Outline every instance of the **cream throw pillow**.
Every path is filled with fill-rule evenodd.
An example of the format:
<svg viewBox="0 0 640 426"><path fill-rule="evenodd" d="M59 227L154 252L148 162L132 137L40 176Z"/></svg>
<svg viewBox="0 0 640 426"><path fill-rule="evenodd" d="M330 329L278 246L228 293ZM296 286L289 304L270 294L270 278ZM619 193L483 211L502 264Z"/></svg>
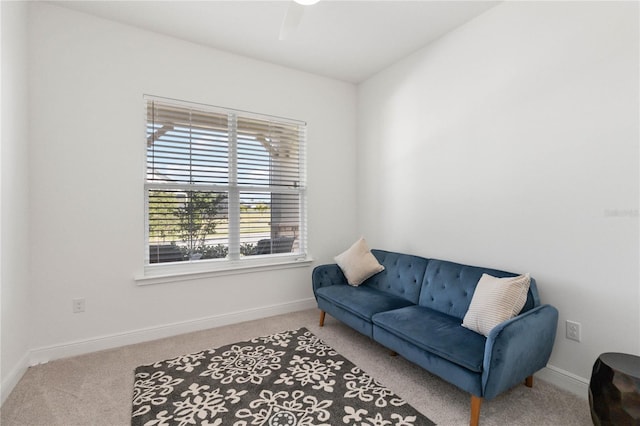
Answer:
<svg viewBox="0 0 640 426"><path fill-rule="evenodd" d="M530 274L521 275L516 277L498 278L487 274L483 274L477 285L468 310L463 320L463 326L486 336L497 325L517 315L525 304L530 284Z"/></svg>
<svg viewBox="0 0 640 426"><path fill-rule="evenodd" d="M333 258L343 272L349 284L356 287L370 277L384 270L384 266L380 264L370 251L364 239L362 237L344 252Z"/></svg>

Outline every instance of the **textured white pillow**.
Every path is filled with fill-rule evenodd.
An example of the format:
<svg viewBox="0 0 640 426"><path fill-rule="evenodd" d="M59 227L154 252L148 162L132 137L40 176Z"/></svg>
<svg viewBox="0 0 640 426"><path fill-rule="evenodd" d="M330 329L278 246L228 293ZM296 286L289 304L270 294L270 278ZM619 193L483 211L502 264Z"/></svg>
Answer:
<svg viewBox="0 0 640 426"><path fill-rule="evenodd" d="M370 251L364 239L365 238L361 238L348 249L344 252L336 256L334 259L343 272L349 284L356 287L370 277L384 270L384 266L380 264Z"/></svg>
<svg viewBox="0 0 640 426"><path fill-rule="evenodd" d="M497 325L517 315L525 304L530 284L530 274L521 275L516 277L498 278L487 274L483 274L477 285L468 310L463 320L463 326L486 336Z"/></svg>

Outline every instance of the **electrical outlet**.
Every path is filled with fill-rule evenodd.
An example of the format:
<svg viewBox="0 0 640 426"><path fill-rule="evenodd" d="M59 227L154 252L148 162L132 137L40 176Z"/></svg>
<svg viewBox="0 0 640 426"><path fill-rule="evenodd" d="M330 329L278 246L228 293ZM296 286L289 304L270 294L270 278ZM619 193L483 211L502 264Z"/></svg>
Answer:
<svg viewBox="0 0 640 426"><path fill-rule="evenodd" d="M85 299L83 298L77 298L72 300L72 307L73 313L80 313L85 312Z"/></svg>
<svg viewBox="0 0 640 426"><path fill-rule="evenodd" d="M567 320L566 323L566 338L570 340L573 340L579 342L581 341L581 324L577 322Z"/></svg>

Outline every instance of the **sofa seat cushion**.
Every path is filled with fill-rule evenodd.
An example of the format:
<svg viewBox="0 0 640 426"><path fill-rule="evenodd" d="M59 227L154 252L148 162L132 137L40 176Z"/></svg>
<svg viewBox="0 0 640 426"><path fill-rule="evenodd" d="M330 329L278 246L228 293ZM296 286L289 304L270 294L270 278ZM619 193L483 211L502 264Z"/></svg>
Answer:
<svg viewBox="0 0 640 426"><path fill-rule="evenodd" d="M403 307L412 305L412 303L406 299L388 294L365 286L355 287L348 285L331 285L333 286L323 287L316 290L316 297L322 298L339 307L365 320L370 322L373 315L380 312L397 309Z"/></svg>
<svg viewBox="0 0 640 426"><path fill-rule="evenodd" d="M373 317L374 327L379 327L422 349L475 372L482 372L485 345L486 337L463 327L459 318L453 317L429 308L414 305L390 311L377 313Z"/></svg>

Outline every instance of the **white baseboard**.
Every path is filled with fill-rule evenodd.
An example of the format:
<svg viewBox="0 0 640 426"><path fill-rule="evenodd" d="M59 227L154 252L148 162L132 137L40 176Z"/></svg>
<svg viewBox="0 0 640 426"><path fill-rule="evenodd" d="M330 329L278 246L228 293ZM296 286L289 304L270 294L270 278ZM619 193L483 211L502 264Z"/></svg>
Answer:
<svg viewBox="0 0 640 426"><path fill-rule="evenodd" d="M587 399L588 395L589 380L576 375L567 371L551 365L548 365L534 375L539 378L555 385L562 389L570 392L580 397Z"/></svg>
<svg viewBox="0 0 640 426"><path fill-rule="evenodd" d="M30 366L48 362L52 360L74 356L173 336L252 320L314 308L317 306L315 299L310 298L301 300L213 316L192 320L135 330L55 345L33 349L28 352L0 385L0 395L2 404ZM550 365L536 373L536 377L551 383L582 398L588 398L588 390L589 380L554 366Z"/></svg>
<svg viewBox="0 0 640 426"><path fill-rule="evenodd" d="M58 359L134 344L217 327L309 309L317 307L315 299L309 298L296 301L251 309L186 321L135 330L92 338L32 349L25 354L12 370L0 384L0 405L4 403L6 399L26 372L28 367Z"/></svg>
<svg viewBox="0 0 640 426"><path fill-rule="evenodd" d="M4 380L0 384L0 405L3 404L11 392L23 376L28 368L29 366L29 354L27 353L19 360L16 366L12 369Z"/></svg>
<svg viewBox="0 0 640 426"><path fill-rule="evenodd" d="M52 360L74 356L164 338L186 333L238 323L302 310L311 309L317 306L315 299L310 298L301 300L229 313L191 320L108 335L51 346L32 349L29 354L29 365L35 365L48 362Z"/></svg>

